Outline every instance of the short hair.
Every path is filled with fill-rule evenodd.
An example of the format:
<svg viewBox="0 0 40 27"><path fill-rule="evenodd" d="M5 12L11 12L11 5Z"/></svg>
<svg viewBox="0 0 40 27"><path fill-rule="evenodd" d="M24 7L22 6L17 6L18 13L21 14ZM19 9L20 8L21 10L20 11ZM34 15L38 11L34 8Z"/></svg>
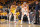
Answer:
<svg viewBox="0 0 40 27"><path fill-rule="evenodd" d="M25 4L27 2L22 3Z"/></svg>
<svg viewBox="0 0 40 27"><path fill-rule="evenodd" d="M36 2L38 2L37 0Z"/></svg>

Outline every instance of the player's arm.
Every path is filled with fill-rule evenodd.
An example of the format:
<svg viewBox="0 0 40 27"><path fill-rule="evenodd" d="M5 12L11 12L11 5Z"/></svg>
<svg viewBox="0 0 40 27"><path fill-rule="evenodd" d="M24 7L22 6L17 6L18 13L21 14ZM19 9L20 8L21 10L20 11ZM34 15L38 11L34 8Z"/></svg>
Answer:
<svg viewBox="0 0 40 27"><path fill-rule="evenodd" d="M10 13L12 11L12 7L14 6L11 5L10 9Z"/></svg>
<svg viewBox="0 0 40 27"><path fill-rule="evenodd" d="M23 5L21 8L22 15L24 15L23 9Z"/></svg>
<svg viewBox="0 0 40 27"><path fill-rule="evenodd" d="M22 11L23 5L22 7L21 5L21 13Z"/></svg>
<svg viewBox="0 0 40 27"><path fill-rule="evenodd" d="M29 6L27 4L27 10L29 14Z"/></svg>
<svg viewBox="0 0 40 27"><path fill-rule="evenodd" d="M12 9L12 6L9 8Z"/></svg>

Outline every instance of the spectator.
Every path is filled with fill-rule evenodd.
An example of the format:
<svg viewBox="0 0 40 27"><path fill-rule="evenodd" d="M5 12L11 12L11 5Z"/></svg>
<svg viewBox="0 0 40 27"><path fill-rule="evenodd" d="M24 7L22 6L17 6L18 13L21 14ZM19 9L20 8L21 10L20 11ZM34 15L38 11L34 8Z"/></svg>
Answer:
<svg viewBox="0 0 40 27"><path fill-rule="evenodd" d="M1 3L0 6L1 10L3 7Z"/></svg>
<svg viewBox="0 0 40 27"><path fill-rule="evenodd" d="M21 8L20 4L18 4L17 9L19 12L21 9Z"/></svg>
<svg viewBox="0 0 40 27"><path fill-rule="evenodd" d="M7 7L5 11L8 13L9 13L9 9L8 11Z"/></svg>
<svg viewBox="0 0 40 27"><path fill-rule="evenodd" d="M36 1L35 11L36 13L36 20L34 24L38 24L39 22L39 8L38 1Z"/></svg>

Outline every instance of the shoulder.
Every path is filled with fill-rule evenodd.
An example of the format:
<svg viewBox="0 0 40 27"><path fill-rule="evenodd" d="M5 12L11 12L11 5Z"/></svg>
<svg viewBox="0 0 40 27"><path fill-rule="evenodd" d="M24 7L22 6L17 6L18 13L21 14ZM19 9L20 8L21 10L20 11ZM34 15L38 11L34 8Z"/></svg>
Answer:
<svg viewBox="0 0 40 27"><path fill-rule="evenodd" d="M10 6L13 7L13 5Z"/></svg>

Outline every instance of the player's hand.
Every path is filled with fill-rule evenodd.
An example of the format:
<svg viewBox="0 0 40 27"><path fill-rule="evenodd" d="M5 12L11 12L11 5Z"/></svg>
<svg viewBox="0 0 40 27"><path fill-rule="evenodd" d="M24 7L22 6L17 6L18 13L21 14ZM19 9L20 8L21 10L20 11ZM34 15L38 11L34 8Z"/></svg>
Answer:
<svg viewBox="0 0 40 27"><path fill-rule="evenodd" d="M40 10L37 11L40 12Z"/></svg>
<svg viewBox="0 0 40 27"><path fill-rule="evenodd" d="M31 12L31 10L28 11Z"/></svg>
<svg viewBox="0 0 40 27"><path fill-rule="evenodd" d="M24 15L24 13L21 14Z"/></svg>

